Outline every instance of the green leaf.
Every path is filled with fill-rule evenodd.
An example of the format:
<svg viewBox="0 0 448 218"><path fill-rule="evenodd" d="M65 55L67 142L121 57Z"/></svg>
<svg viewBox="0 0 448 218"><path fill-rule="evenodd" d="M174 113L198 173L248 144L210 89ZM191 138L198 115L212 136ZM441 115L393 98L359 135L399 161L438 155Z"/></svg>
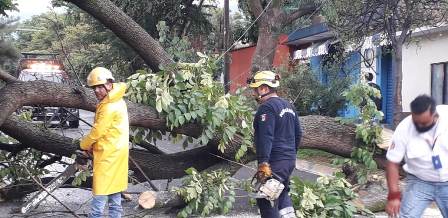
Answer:
<svg viewBox="0 0 448 218"><path fill-rule="evenodd" d="M180 116L178 117L179 121L179 124L182 125L184 124L185 120L186 119L182 116Z"/></svg>
<svg viewBox="0 0 448 218"><path fill-rule="evenodd" d="M198 118L197 117L197 116L196 112L192 111L193 112L190 112L191 117L194 119Z"/></svg>
<svg viewBox="0 0 448 218"><path fill-rule="evenodd" d="M162 104L161 100L157 100L156 103L156 108L157 112L160 112L158 113L162 112Z"/></svg>
<svg viewBox="0 0 448 218"><path fill-rule="evenodd" d="M191 114L189 113L185 113L184 115L187 121L189 121L191 118Z"/></svg>

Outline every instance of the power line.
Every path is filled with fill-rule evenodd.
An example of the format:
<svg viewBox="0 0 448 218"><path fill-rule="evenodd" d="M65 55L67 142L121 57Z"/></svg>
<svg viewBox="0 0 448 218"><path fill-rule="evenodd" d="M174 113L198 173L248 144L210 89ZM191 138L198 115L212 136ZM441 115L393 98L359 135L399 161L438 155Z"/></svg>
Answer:
<svg viewBox="0 0 448 218"><path fill-rule="evenodd" d="M238 39L233 42L231 46L229 46L225 52L218 57L217 61L218 61L228 52L232 49L235 44L241 40L244 36L252 27L258 20L266 11L271 4L273 0L270 0L266 7L263 10L260 14L249 26L242 34Z"/></svg>
<svg viewBox="0 0 448 218"><path fill-rule="evenodd" d="M280 44L281 44L285 43L288 39L293 33L303 27L299 27L297 28L289 34L288 34L286 38L279 43ZM251 67L249 67L249 68L239 75L232 80L234 80L238 79L250 71ZM315 9L307 18L308 19L309 19L318 11L319 11L322 6L321 4L320 6ZM274 52L277 48L277 45L276 47L271 50L271 51L261 58L262 59L266 58L268 56ZM234 44L242 38L242 36L244 36L245 33L243 33L243 34L236 42L235 40ZM229 81L228 84L224 84L227 85L228 85L232 83L232 81ZM222 57L222 54L218 59ZM226 51L227 53L230 49L227 51ZM267 8L266 6L265 10ZM232 45L231 48L233 45L232 43ZM271 1L272 3L272 0Z"/></svg>

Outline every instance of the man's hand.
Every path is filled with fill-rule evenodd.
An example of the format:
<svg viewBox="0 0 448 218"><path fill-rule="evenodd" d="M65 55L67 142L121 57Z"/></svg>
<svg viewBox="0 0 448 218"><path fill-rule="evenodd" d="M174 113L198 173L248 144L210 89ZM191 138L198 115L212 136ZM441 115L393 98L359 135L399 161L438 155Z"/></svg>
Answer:
<svg viewBox="0 0 448 218"><path fill-rule="evenodd" d="M388 194L387 200L386 211L389 215L389 217L395 218L396 217L398 218L399 214L400 205L401 199L401 195L400 190L398 185L399 181L399 164L389 161L387 161L386 168L386 175L389 193Z"/></svg>
<svg viewBox="0 0 448 218"><path fill-rule="evenodd" d="M399 212L401 200L399 199L394 199L392 200L388 200L387 203L386 207L386 211L389 216L389 217L394 218L398 218L399 216Z"/></svg>
<svg viewBox="0 0 448 218"><path fill-rule="evenodd" d="M262 183L266 182L267 179L272 176L272 171L270 167L269 163L264 162L260 164L259 164L257 173L256 173L255 177L256 177L258 182Z"/></svg>
<svg viewBox="0 0 448 218"><path fill-rule="evenodd" d="M87 151L77 150L76 153L76 157L75 161L78 169L83 170L85 170L84 171L88 169L88 162L90 158L91 160L92 155Z"/></svg>

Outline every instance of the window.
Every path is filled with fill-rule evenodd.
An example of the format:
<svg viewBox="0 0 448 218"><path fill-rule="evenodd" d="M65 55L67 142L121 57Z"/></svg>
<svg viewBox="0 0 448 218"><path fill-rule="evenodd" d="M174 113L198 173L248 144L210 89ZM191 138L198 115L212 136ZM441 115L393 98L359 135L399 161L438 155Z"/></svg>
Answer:
<svg viewBox="0 0 448 218"><path fill-rule="evenodd" d="M448 104L448 62L446 63L442 63L432 64L431 67L431 96L434 98L437 105L442 104Z"/></svg>

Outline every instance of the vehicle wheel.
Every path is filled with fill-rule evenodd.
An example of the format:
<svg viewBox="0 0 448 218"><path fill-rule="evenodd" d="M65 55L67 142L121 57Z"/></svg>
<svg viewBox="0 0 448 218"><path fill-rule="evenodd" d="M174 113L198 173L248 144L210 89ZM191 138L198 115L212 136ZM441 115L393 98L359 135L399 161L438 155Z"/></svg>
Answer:
<svg viewBox="0 0 448 218"><path fill-rule="evenodd" d="M78 128L79 126L79 120L74 120L76 121L69 121L69 127L72 128Z"/></svg>

